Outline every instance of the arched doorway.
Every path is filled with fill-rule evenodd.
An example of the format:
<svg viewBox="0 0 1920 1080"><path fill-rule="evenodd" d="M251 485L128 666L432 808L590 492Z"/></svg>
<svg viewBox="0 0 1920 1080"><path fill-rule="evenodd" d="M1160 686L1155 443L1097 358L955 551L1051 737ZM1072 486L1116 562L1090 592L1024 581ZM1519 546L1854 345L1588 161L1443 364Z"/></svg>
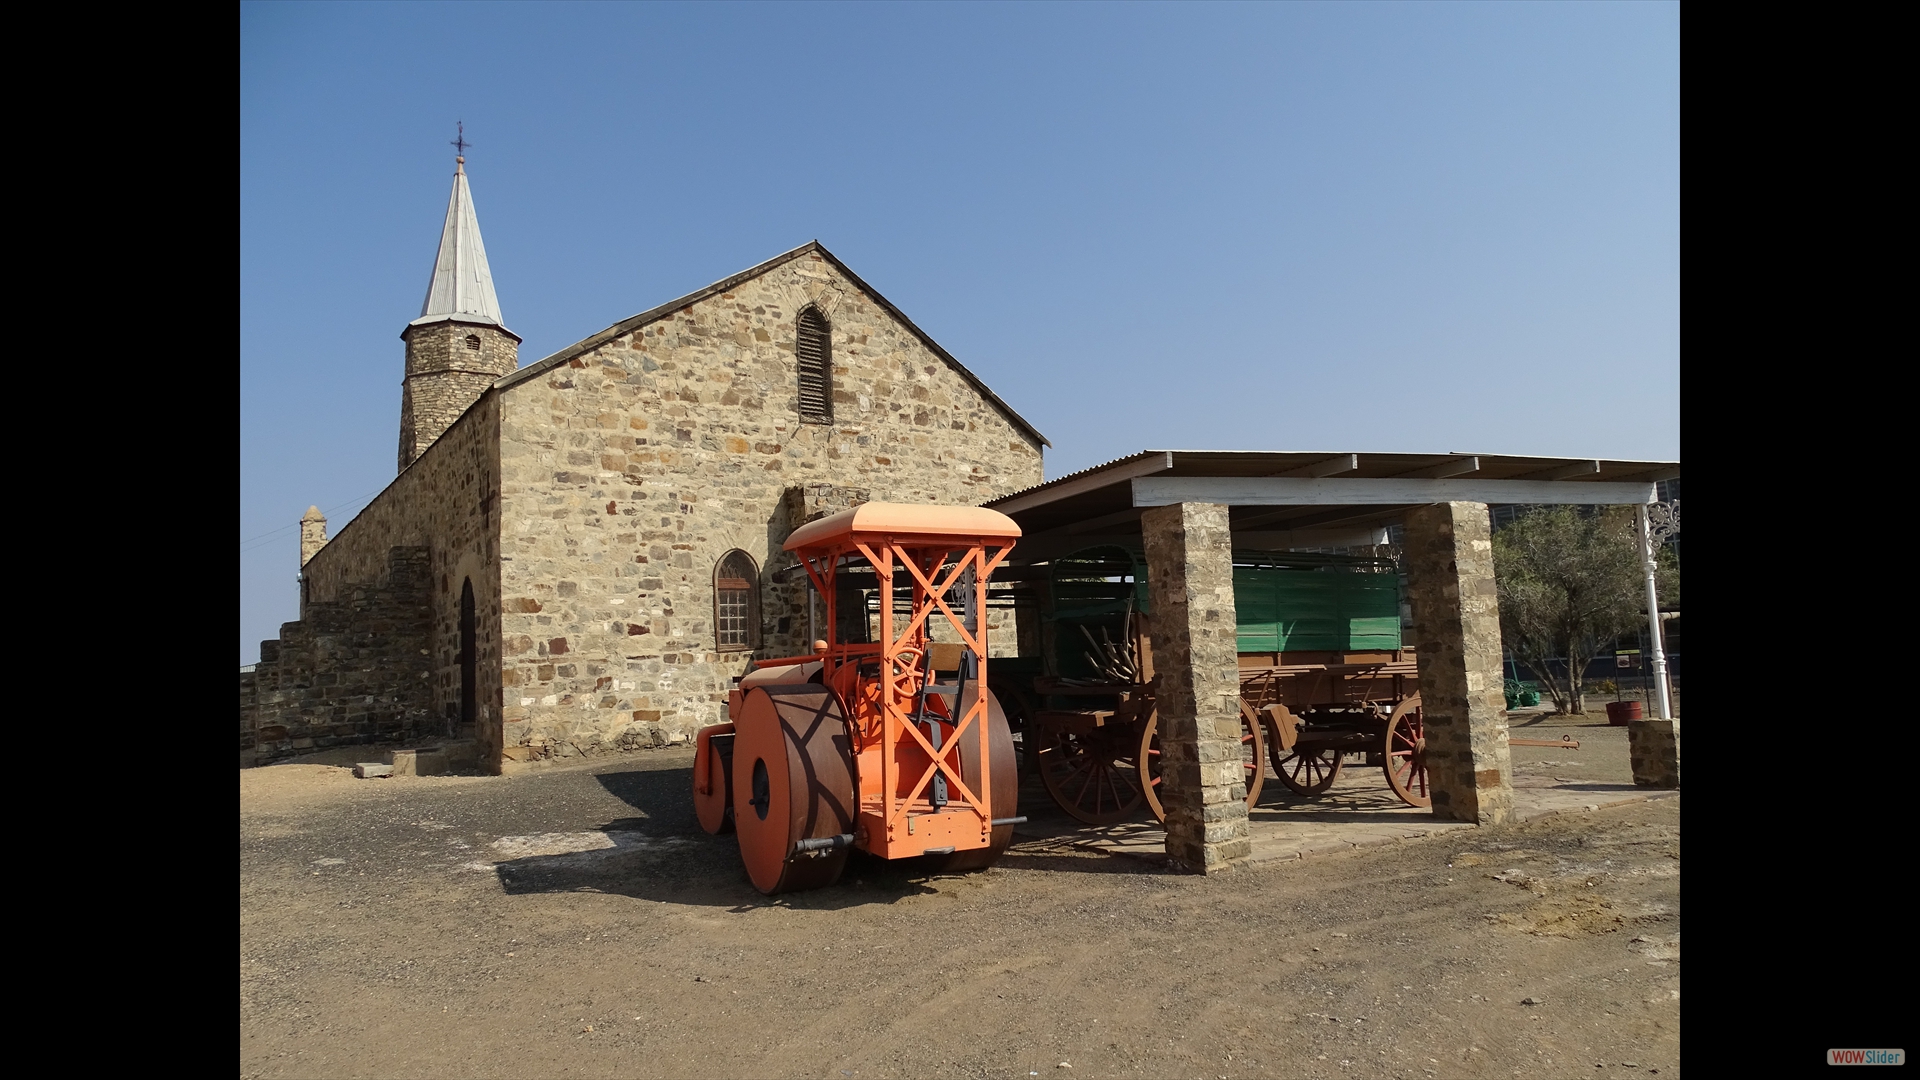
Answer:
<svg viewBox="0 0 1920 1080"><path fill-rule="evenodd" d="M471 578L465 578L463 584L459 612L459 634L460 704L459 721L462 730L454 734L464 737L472 737L477 729L477 643L475 598Z"/></svg>

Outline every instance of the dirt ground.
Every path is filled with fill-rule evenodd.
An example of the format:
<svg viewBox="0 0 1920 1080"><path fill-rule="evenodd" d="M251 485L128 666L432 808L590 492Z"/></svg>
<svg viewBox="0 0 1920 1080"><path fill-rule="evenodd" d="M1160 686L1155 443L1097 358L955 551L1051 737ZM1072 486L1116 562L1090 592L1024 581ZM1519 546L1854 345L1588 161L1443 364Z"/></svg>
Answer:
<svg viewBox="0 0 1920 1080"><path fill-rule="evenodd" d="M345 769L307 763L241 771L240 1073L245 1076L1017 1077L1619 1077L1679 1073L1679 798L1236 870L1210 879L1172 873L1136 859L1018 843L992 871L948 878L856 857L840 886L768 901L747 883L730 836L704 836L691 813L688 751L673 750L508 776L354 780ZM1625 739L1585 720L1515 718L1516 735L1575 727L1582 751L1515 748L1515 761L1596 777L1621 771ZM1057 831L1041 793L1029 786L1021 801L1040 831Z"/></svg>

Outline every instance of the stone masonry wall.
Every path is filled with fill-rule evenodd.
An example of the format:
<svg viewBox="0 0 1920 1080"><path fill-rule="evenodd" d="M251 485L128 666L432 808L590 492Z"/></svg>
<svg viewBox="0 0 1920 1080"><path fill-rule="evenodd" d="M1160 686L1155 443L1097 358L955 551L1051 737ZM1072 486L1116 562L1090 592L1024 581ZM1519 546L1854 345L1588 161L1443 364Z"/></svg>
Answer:
<svg viewBox="0 0 1920 1080"><path fill-rule="evenodd" d="M375 579L393 547L421 547L429 550L429 628L425 645L432 692L429 705L440 726L433 737L477 737L483 763L498 760L500 721L500 643L498 395L489 393L474 404L473 408L319 551L302 571L308 604L339 600L357 583ZM478 723L474 732L456 731L459 705L459 605L462 581L472 579L476 605Z"/></svg>
<svg viewBox="0 0 1920 1080"><path fill-rule="evenodd" d="M425 548L395 547L379 580L355 583L334 600L308 603L300 621L283 624L280 639L262 642L261 659L252 672L242 674L240 746L243 764L260 764L336 745L404 741L436 734L428 649L430 600L429 555Z"/></svg>
<svg viewBox="0 0 1920 1080"><path fill-rule="evenodd" d="M718 652L714 636L712 575L719 558L733 548L749 552L765 575L793 562L779 547L795 524L787 490L823 484L887 501L972 505L1041 482L1041 447L881 306L817 254L805 254L501 391L501 530L504 735L509 757L526 758L677 741L724 716L726 693L749 654ZM835 424L800 423L794 329L797 313L815 303L831 322ZM762 588L762 656L806 649L804 588Z"/></svg>
<svg viewBox="0 0 1920 1080"><path fill-rule="evenodd" d="M406 356L399 444L398 468L404 471L479 399L497 379L518 369L517 338L495 327L455 322L441 322L409 327L405 334ZM478 340L478 351L467 344L469 336Z"/></svg>

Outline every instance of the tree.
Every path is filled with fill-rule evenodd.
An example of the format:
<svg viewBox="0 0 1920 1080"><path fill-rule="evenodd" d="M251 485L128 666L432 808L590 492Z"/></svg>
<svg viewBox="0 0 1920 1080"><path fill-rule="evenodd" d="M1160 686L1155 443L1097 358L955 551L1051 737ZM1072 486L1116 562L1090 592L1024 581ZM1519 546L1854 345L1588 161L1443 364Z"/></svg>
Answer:
<svg viewBox="0 0 1920 1080"><path fill-rule="evenodd" d="M1633 510L1623 507L1606 507L1585 513L1569 505L1534 509L1494 534L1493 543L1502 632L1507 646L1547 689L1559 713L1584 713L1583 678L1587 665L1620 636L1645 623L1644 571ZM1663 602L1678 602L1679 573L1669 550L1662 546L1657 584ZM1567 660L1567 677L1560 678L1547 661L1563 657Z"/></svg>

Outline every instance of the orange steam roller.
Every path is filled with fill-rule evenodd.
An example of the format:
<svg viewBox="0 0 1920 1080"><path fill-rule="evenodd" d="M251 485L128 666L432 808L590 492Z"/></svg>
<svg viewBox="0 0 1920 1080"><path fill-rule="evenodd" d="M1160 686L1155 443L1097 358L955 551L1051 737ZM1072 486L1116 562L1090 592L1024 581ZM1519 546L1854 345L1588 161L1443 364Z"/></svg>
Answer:
<svg viewBox="0 0 1920 1080"><path fill-rule="evenodd" d="M699 820L709 833L736 831L743 861L755 886L766 895L834 884L854 848L882 858L934 857L936 870L955 871L989 867L1010 844L1017 817L1017 770L1009 724L987 683L986 599L988 578L1010 552L1021 530L1009 517L984 508L868 503L796 529L783 547L797 555L825 603L827 636L813 655L757 661L730 696L728 722L698 733L693 788ZM875 641L839 641L836 634L849 578L880 595ZM936 626L956 641L934 642Z"/></svg>

